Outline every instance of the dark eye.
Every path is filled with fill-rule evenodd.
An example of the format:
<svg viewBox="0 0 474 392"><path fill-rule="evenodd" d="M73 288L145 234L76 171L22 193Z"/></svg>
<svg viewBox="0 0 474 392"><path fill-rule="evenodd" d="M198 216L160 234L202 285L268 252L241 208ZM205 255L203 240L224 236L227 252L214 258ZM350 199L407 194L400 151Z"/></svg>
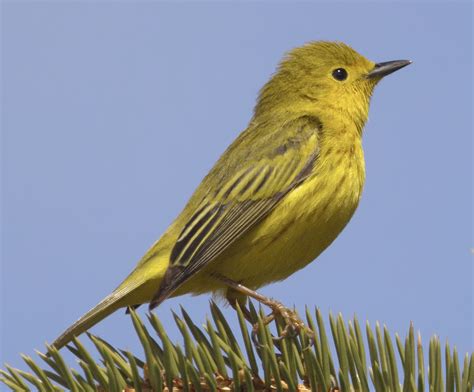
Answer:
<svg viewBox="0 0 474 392"><path fill-rule="evenodd" d="M347 71L343 68L336 68L332 73L332 75L336 80L341 81L345 80L346 79L348 75Z"/></svg>

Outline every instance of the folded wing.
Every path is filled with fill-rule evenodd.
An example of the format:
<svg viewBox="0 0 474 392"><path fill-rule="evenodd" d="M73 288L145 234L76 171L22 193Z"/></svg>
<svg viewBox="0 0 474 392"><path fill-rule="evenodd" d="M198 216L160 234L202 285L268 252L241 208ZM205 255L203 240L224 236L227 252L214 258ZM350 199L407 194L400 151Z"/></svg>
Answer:
<svg viewBox="0 0 474 392"><path fill-rule="evenodd" d="M234 144L225 152L216 166L205 179L201 187L210 184L219 184L211 189L207 189L204 196L182 230L171 252L170 265L159 289L150 304L150 308L155 307L187 280L215 259L233 243L271 212L280 201L311 174L316 164L319 150L318 140L321 130L321 124L316 117L304 116L290 122L258 138L252 137L256 130L248 129L235 141L241 144L248 144L247 148L236 149ZM252 151L252 155L242 155L242 151Z"/></svg>

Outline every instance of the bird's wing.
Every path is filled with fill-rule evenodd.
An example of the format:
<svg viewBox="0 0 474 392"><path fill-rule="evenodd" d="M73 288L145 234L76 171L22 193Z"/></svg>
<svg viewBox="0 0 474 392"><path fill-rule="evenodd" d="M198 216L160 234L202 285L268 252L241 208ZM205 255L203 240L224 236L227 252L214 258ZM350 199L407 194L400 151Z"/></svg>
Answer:
<svg viewBox="0 0 474 392"><path fill-rule="evenodd" d="M158 291L150 303L150 308L157 306L189 278L217 257L234 242L269 213L285 195L304 181L312 171L318 156L319 148L318 141L321 125L316 117L304 116L280 126L277 130L257 138L253 137L250 130L248 135L243 134L237 141L241 145L248 144L247 148L233 149L233 144L222 156L215 168L226 168L218 172L214 168L200 186L205 188L209 183L220 184L214 189L208 189L192 215L183 228L171 252L170 265ZM250 155L235 157L236 151L251 151Z"/></svg>

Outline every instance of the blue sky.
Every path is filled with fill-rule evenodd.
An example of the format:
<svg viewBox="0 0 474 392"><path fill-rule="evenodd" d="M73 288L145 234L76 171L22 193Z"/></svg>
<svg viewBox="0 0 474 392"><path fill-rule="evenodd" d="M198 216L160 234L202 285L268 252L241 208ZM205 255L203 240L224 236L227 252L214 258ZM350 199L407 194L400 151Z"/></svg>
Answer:
<svg viewBox="0 0 474 392"><path fill-rule="evenodd" d="M249 3L70 2L5 2L2 11L2 180L1 361L23 367L19 353L33 354L107 294L123 279L179 212L190 194L225 148L247 124L258 92L286 51L310 40L342 40L375 62L408 58L414 64L388 77L376 88L364 137L367 172L367 181L360 207L342 235L314 263L280 283L263 288L262 292L303 310L305 304L343 315L386 324L393 333L405 334L412 320L426 341L435 333L463 353L473 350L472 187L472 4L467 3ZM92 330L117 346L138 351L138 343L128 317L119 311ZM155 310L173 337L177 335L170 310L182 304L198 322L205 321L210 296L171 299ZM232 320L232 309L224 310Z"/></svg>

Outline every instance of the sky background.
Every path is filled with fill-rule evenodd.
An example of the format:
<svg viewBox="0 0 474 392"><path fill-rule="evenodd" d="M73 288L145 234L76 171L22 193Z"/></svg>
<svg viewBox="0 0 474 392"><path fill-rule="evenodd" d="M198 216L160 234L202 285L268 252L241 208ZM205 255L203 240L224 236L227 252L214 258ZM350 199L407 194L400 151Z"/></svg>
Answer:
<svg viewBox="0 0 474 392"><path fill-rule="evenodd" d="M4 2L2 6L2 163L1 361L25 368L19 353L32 355L115 288L179 212L199 182L226 147L249 121L258 90L268 79L285 52L310 40L342 40L375 62L409 58L414 64L386 78L375 90L364 138L367 180L361 204L347 228L317 261L280 283L265 287L261 291L303 311L305 304L322 308L324 314L342 312L346 319L357 313L359 320L379 321L404 337L411 320L426 342L433 333L465 353L473 349L472 186L472 4L468 3L248 3L224 3L92 2L61 3L57 2ZM120 311L97 325L92 331L120 347L141 352L128 316ZM170 313L182 304L199 324L206 319L209 295L168 300L155 311L173 338L178 335ZM232 321L233 310L223 309Z"/></svg>

